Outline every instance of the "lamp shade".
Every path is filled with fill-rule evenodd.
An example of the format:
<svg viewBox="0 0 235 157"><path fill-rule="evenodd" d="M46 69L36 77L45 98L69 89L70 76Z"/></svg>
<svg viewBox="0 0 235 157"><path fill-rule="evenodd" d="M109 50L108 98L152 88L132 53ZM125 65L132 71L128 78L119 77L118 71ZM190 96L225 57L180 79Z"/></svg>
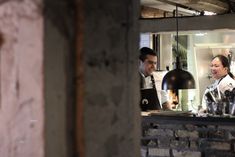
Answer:
<svg viewBox="0 0 235 157"><path fill-rule="evenodd" d="M163 90L184 89L194 89L195 87L195 81L192 75L188 72L179 68L177 68L175 69L170 71L163 77L162 84L162 88Z"/></svg>

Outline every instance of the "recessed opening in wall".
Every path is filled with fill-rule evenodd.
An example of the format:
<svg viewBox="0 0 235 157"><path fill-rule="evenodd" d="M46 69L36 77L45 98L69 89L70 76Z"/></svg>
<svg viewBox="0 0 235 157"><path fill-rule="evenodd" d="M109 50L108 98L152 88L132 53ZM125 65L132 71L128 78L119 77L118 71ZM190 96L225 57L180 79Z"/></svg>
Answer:
<svg viewBox="0 0 235 157"><path fill-rule="evenodd" d="M210 133L202 134L201 129L213 129L208 132L222 132L215 129L220 129L233 128L224 126L228 124L232 126L235 120L233 115L216 115L209 114L204 117L197 115L197 117L190 114L183 114L185 110L197 113L202 102L202 96L207 86L214 82L210 70L210 62L213 56L219 54L226 55L228 52L231 53L230 60L230 66L232 66L234 43L233 39L235 27L234 14L219 15L211 17L201 16L206 14L202 11L198 17L184 17L179 19L179 45L182 59L181 62L183 68L193 74L196 82L196 89L193 91L185 91L181 90L168 92L172 102L178 104L177 108L173 109L176 114L166 111L165 113L157 112L153 112L153 114L142 114L142 129L141 148L142 156L200 156L211 155L208 153L209 147L205 148L203 144L198 145L201 135L205 143L212 142L219 142L218 135L214 140ZM167 6L163 3L169 3L168 7L175 8L173 4L179 2L173 1L148 1L144 0L141 2L147 6L140 8L144 11L140 20L140 47L149 47L157 51L158 59L158 67L156 72L158 77L156 81L157 87L161 91L161 80L168 70L172 70L175 62L174 55L175 31L176 31L174 13L166 11L162 12L158 11ZM230 152L226 156L234 156L234 150L230 148L229 144L226 151ZM208 10L208 5L215 2L207 1L201 6ZM226 140L221 138L220 146L226 141L226 144L231 142ZM216 157L218 152L214 146L212 152ZM187 10L189 15L195 10ZM156 10L147 8L151 6ZM185 12L181 7L180 12ZM234 68L231 67L231 73ZM184 1L180 4L184 5Z"/></svg>
<svg viewBox="0 0 235 157"><path fill-rule="evenodd" d="M174 109L177 111L189 111L197 114L203 103L202 99L206 88L215 81L211 76L210 62L214 56L218 54L227 55L229 60L231 73L234 73L234 37L235 23L231 24L231 19L234 17L230 14L226 15L219 15L207 18L206 16L181 18L179 20L180 27L179 28L179 46L180 54L182 59L181 64L183 68L192 74L196 82L196 87L195 91L189 90L186 92L182 90L168 92L169 97L172 102L178 103ZM163 18L161 19L140 19L140 28L141 32L140 37L140 47L144 46L152 48L158 52L158 65L157 72L161 73L157 88L161 89L161 79L167 71L173 69L175 61L174 58L174 46L176 33L175 28L175 18ZM204 24L202 28L202 23Z"/></svg>
<svg viewBox="0 0 235 157"><path fill-rule="evenodd" d="M197 115L201 108L203 96L206 89L208 87L215 81L211 74L211 61L213 57L219 54L226 56L228 58L230 65L230 72L235 74L235 30L216 30L214 31L179 31L179 53L181 60L181 67L186 70L190 71L195 79L196 83L196 89L184 90L171 90L167 91L169 101L176 105L171 109L174 111L189 111ZM175 58L175 49L176 45L175 36L176 36L175 32L163 32L159 33L140 33L140 47L149 47L153 49L158 52L158 62L159 60L158 67L156 73L156 80L157 90L161 90L161 84L163 76L168 72L166 71L173 69L176 61ZM153 36L158 36L159 40L157 44L153 42L157 42L153 40ZM159 47L154 47L153 45L157 45Z"/></svg>

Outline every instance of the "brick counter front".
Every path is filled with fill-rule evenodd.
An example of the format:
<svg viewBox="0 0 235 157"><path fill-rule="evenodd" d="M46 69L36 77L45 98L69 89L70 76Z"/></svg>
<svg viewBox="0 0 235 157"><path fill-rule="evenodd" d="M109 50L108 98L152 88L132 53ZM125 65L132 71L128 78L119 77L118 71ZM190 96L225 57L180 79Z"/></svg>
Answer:
<svg viewBox="0 0 235 157"><path fill-rule="evenodd" d="M235 157L235 118L204 117L189 117L149 116L142 116L142 134L141 147L142 157Z"/></svg>

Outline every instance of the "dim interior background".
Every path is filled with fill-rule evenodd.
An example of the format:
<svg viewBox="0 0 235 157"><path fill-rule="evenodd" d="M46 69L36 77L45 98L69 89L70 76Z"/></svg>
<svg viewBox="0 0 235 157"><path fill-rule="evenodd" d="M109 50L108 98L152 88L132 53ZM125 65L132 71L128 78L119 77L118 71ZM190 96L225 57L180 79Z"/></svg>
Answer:
<svg viewBox="0 0 235 157"><path fill-rule="evenodd" d="M218 54L222 54L226 55L231 52L232 57L231 66L230 68L232 73L235 74L235 31L231 30L215 30L213 31L179 31L179 54L182 68L189 71L193 76L196 82L196 89L180 90L178 91L179 103L177 110L197 112L198 108L201 104L202 96L207 86L211 84L213 80L210 73L210 62L213 56ZM159 63L157 74L157 88L161 90L161 81L164 75L167 71L168 66L170 71L174 68L175 58L175 51L176 43L175 39L176 33L174 32L159 32L157 33L151 32L147 33L140 33L140 47L144 47L144 46L153 48L158 51ZM172 94L168 91L169 97L172 98Z"/></svg>

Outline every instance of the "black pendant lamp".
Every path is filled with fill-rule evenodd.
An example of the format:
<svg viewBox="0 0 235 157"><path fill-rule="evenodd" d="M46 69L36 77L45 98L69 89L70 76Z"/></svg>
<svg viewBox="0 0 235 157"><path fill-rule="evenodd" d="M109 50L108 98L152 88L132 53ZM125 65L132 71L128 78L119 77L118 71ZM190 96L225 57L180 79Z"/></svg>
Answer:
<svg viewBox="0 0 235 157"><path fill-rule="evenodd" d="M175 69L168 72L164 77L162 81L162 89L165 90L170 90L187 89L194 89L195 87L195 81L191 73L182 69L181 70L179 54L178 49L178 7L176 4L176 29L177 27L176 34L177 32L176 37L177 46L176 51L176 64Z"/></svg>

